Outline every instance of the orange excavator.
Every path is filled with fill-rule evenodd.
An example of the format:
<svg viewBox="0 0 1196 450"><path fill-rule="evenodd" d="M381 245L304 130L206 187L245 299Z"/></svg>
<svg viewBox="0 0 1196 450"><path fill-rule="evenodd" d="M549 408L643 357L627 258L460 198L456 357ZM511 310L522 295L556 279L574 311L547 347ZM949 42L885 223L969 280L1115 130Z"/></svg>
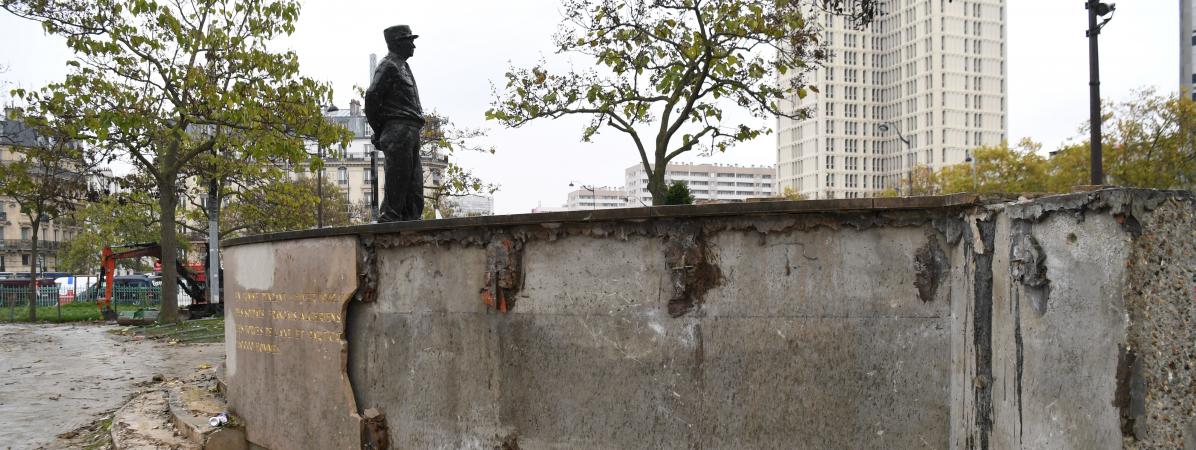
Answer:
<svg viewBox="0 0 1196 450"><path fill-rule="evenodd" d="M116 312L111 309L113 290L115 283L115 266L117 260L147 257L161 258L161 246L156 243L140 243L119 246L115 247L120 251L114 251L112 247L106 247L102 250L100 280L103 298L96 302L102 315L109 320L115 320ZM193 317L209 315L218 312L221 305L211 305L208 299L206 277L202 267L194 273L176 260L177 284L194 300L188 308Z"/></svg>

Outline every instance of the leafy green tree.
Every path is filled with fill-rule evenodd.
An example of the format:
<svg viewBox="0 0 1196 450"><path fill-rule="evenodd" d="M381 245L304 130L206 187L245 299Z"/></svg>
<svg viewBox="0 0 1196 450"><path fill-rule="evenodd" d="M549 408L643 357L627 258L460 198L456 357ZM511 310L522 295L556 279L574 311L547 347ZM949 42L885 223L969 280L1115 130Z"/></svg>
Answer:
<svg viewBox="0 0 1196 450"><path fill-rule="evenodd" d="M1077 144L1069 144L1052 153L1046 161L1046 180L1045 191L1059 193L1070 192L1074 186L1090 185L1090 149L1088 144L1086 142ZM1103 154L1107 168L1110 161L1108 152Z"/></svg>
<svg viewBox="0 0 1196 450"><path fill-rule="evenodd" d="M39 241L42 226L58 220L68 213L83 197L87 188L87 177L92 162L85 157L86 153L73 138L77 132L71 117L33 114L20 117L21 121L4 121L0 130L0 197L8 197L18 204L21 212L29 220L31 227L31 247L30 276L34 281L39 279L41 252ZM36 301L29 301L28 321L36 321ZM30 298L36 298L37 282L30 284Z"/></svg>
<svg viewBox="0 0 1196 450"><path fill-rule="evenodd" d="M238 192L228 207L222 209L221 238L247 234L257 234L314 228L317 226L316 208L320 200L317 194L317 179L312 176L303 176L296 180L281 178L265 184L262 188ZM330 180L324 179L323 193L324 226L350 226L350 205L342 189Z"/></svg>
<svg viewBox="0 0 1196 450"><path fill-rule="evenodd" d="M674 181L669 187L666 196L665 205L686 205L693 204L694 199L686 184L680 181Z"/></svg>
<svg viewBox="0 0 1196 450"><path fill-rule="evenodd" d="M1114 106L1111 119L1106 121L1108 140L1105 169L1110 184L1146 188L1169 189L1196 189L1196 103L1183 94L1165 96L1157 94L1152 88L1139 92L1135 98Z"/></svg>
<svg viewBox="0 0 1196 450"><path fill-rule="evenodd" d="M911 169L909 177L901 180L903 187L903 191L910 196L930 196L942 193L942 189L938 174L932 169L925 165L920 164Z"/></svg>
<svg viewBox="0 0 1196 450"><path fill-rule="evenodd" d="M1111 106L1105 120L1105 145L1102 153L1107 184L1131 187L1167 189L1196 189L1196 102L1183 95L1160 95L1150 88L1139 92L1133 99ZM1066 145L1051 154L1047 162L1047 190L1053 192L1069 192L1073 187L1090 184L1090 148L1088 140Z"/></svg>
<svg viewBox="0 0 1196 450"><path fill-rule="evenodd" d="M628 135L639 154L655 205L666 201L666 166L676 157L691 151L720 151L772 131L761 123L776 116L798 118L808 115L805 111L782 105L792 96L804 97L810 89L801 74L826 55L818 44L819 29L803 13L807 8L852 15L866 21L875 13L875 1L723 0L563 0L565 20L555 39L558 54L572 54L594 59L597 69L554 73L544 63L530 68L512 69L505 75L504 93L497 93L487 117L514 128L538 119L578 115L592 119L581 135L587 142L605 126ZM728 106L736 107L761 120L748 122L724 117Z"/></svg>
<svg viewBox="0 0 1196 450"><path fill-rule="evenodd" d="M478 142L487 136L487 131L480 129L456 127L447 116L434 112L425 114L426 125L421 132L421 156L425 158L444 158L447 163L443 172L438 174L439 184L425 184L425 210L423 215L425 219L435 218L435 211L440 210L443 217L451 217L454 198L478 194L492 194L499 189L498 185L484 181L470 170L455 163L452 156L458 152L473 152L495 154L496 148ZM433 179L430 173L425 173L425 181Z"/></svg>
<svg viewBox="0 0 1196 450"><path fill-rule="evenodd" d="M102 196L93 201L84 203L73 213L73 220L82 230L60 248L58 255L59 263L62 269L76 273L93 273L100 265L100 253L104 247L138 243L155 242L159 236L157 202L146 191L130 190L129 192ZM116 262L121 266L141 270L146 268L141 266L138 261L124 260Z"/></svg>
<svg viewBox="0 0 1196 450"><path fill-rule="evenodd" d="M943 168L938 175L942 193L974 192L994 193L1043 192L1047 188L1047 166L1045 158L1039 154L1042 145L1028 139L1023 139L1017 147L1011 148L1007 145L976 148L971 153L975 165L969 163L957 164Z"/></svg>
<svg viewBox="0 0 1196 450"><path fill-rule="evenodd" d="M330 87L300 75L296 53L269 51L267 43L292 33L301 8L295 0L179 0L161 3L151 0L0 0L0 7L19 16L40 21L47 32L63 36L76 57L67 63L74 67L63 82L51 84L39 92L16 92L20 96L86 112L79 119L95 145L127 159L154 181L160 213L160 243L162 247L163 285L176 284L177 217L183 183L205 155L234 160L259 161L269 159L305 160L303 137L315 140L320 146L347 145L350 135L342 128L326 124L319 105L331 103ZM160 322L177 321L177 290L164 289Z"/></svg>
<svg viewBox="0 0 1196 450"><path fill-rule="evenodd" d="M781 197L787 200L807 200L806 196L798 192L791 187L785 187L782 193Z"/></svg>

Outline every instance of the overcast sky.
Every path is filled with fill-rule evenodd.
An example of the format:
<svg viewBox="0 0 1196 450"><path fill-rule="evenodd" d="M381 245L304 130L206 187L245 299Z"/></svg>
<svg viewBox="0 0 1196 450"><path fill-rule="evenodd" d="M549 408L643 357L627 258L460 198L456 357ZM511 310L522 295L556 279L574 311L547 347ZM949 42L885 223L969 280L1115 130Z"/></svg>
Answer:
<svg viewBox="0 0 1196 450"><path fill-rule="evenodd" d="M353 85L367 86L369 53L386 54L381 29L394 24L410 24L421 37L411 65L418 82L424 107L448 115L458 126L490 128L489 143L499 149L496 155L458 155L459 163L502 188L495 196L496 213L522 213L539 205L558 206L564 202L570 181L591 185L623 186L623 169L638 162L637 152L626 136L609 130L591 144L579 141L583 120L542 121L516 130L505 129L482 116L491 102L491 82L499 82L511 63L525 67L552 55L552 36L560 21L559 4L553 0L443 0L432 2L380 0L306 1L295 35L280 44L299 53L304 74L334 84L337 106L345 107L354 94ZM1007 0L1009 134L1012 141L1027 136L1045 143L1046 151L1076 137L1088 114L1087 18L1083 0ZM1150 86L1169 93L1178 89L1178 2L1174 0L1141 0L1120 3L1115 17L1101 37L1103 97L1115 100L1127 99L1135 90ZM71 56L61 39L44 35L39 25L0 12L0 64L9 66L9 72L0 75L5 92L13 87L36 88L65 75L64 61ZM767 136L711 158L685 157L681 160L748 165L775 165L775 136Z"/></svg>

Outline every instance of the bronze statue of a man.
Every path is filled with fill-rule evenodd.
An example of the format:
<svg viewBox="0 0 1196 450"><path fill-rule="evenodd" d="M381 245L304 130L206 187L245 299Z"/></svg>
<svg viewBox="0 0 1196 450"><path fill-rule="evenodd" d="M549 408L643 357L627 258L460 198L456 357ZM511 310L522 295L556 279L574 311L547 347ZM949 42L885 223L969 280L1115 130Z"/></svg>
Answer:
<svg viewBox="0 0 1196 450"><path fill-rule="evenodd" d="M376 68L371 84L365 94L365 114L374 133L372 141L375 148L385 153L385 178L384 195L378 218L378 223L421 219L424 204L423 189L423 174L420 156L420 144L421 130L425 123L415 80L407 61L414 53L416 37L408 25L399 25L384 29L384 36L389 52Z"/></svg>

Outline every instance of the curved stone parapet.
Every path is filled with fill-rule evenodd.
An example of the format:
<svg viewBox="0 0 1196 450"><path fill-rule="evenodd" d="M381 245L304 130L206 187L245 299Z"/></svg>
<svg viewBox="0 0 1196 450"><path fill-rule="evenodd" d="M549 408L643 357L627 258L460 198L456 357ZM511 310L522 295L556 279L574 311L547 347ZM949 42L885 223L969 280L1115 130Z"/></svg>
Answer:
<svg viewBox="0 0 1196 450"><path fill-rule="evenodd" d="M1196 395L1173 393L1192 386L1182 355L1196 354L1196 332L1176 325L1196 316L1196 223L1191 193L1114 189L1034 199L974 196L752 203L589 211L396 223L255 236L225 242L229 405L245 422L249 441L264 448L1116 448L1126 441L1159 446L1195 434L1186 414L1196 409ZM1144 402L1146 397L1166 399L1160 406Z"/></svg>

